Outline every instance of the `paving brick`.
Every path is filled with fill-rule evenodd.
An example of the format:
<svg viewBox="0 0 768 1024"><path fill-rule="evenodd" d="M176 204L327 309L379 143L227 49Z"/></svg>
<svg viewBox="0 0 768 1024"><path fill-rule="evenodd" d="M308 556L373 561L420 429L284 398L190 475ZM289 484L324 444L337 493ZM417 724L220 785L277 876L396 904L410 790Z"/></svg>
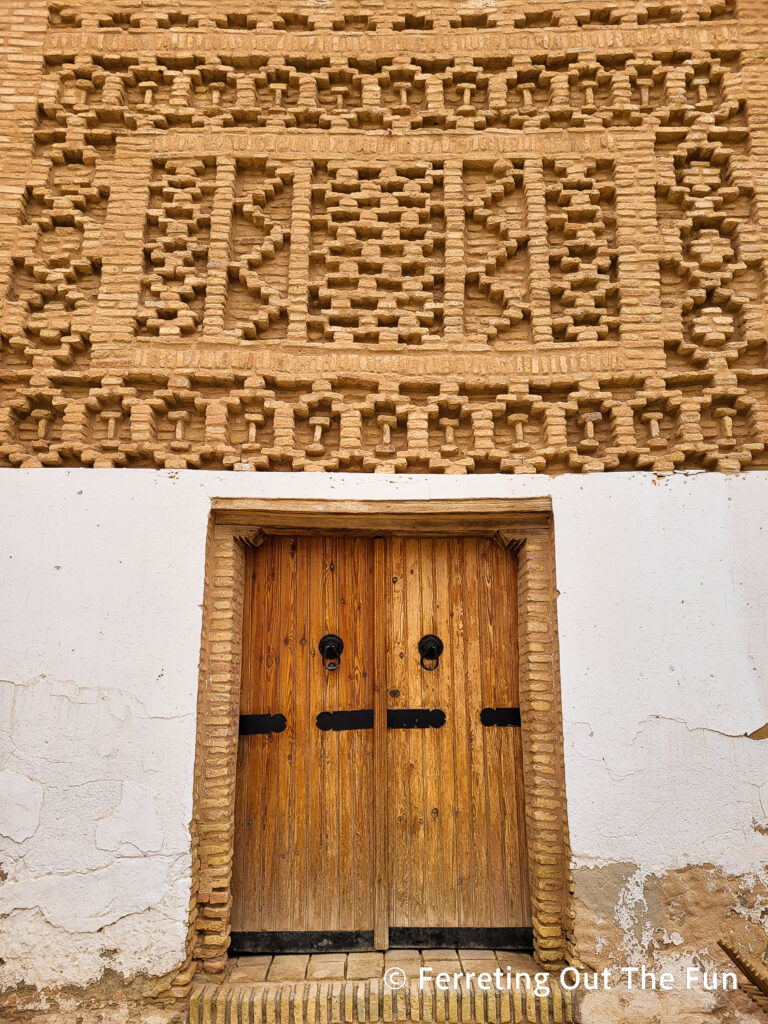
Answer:
<svg viewBox="0 0 768 1024"><path fill-rule="evenodd" d="M373 952L367 953L353 953L349 954L347 965L347 979L379 978L382 974L384 969L384 954Z"/></svg>
<svg viewBox="0 0 768 1024"><path fill-rule="evenodd" d="M290 954L288 955L276 955L273 960L268 972L267 980L271 982L286 981L297 981L305 978L309 956L302 954Z"/></svg>

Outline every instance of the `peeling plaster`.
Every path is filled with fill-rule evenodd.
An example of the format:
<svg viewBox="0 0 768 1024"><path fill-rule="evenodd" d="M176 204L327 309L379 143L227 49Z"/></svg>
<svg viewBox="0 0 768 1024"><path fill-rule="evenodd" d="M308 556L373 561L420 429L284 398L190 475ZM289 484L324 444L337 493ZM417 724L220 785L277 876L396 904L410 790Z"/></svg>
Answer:
<svg viewBox="0 0 768 1024"><path fill-rule="evenodd" d="M0 838L0 860L8 877L0 889L0 987L23 983L47 986L66 984L85 986L98 979L107 966L128 976L140 971L155 975L170 971L184 959L191 871L189 827L194 741L194 715L148 715L145 703L121 687L85 688L47 675L23 683L0 682L0 719L8 731L2 736L6 757L19 771L4 770L0 777L34 778L39 794L35 837L21 844ZM25 817L0 813L0 820L11 820L17 829ZM107 961L100 955L110 948L119 952ZM190 701L197 687L192 681Z"/></svg>

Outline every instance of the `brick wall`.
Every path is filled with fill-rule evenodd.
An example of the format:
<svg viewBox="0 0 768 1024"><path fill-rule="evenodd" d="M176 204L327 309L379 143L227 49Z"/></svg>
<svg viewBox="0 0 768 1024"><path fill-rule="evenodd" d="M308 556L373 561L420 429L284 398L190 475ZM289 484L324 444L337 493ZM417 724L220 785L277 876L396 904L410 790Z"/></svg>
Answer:
<svg viewBox="0 0 768 1024"><path fill-rule="evenodd" d="M392 9L381 2L177 4L81 0L71 4L6 4L0 110L4 179L0 217L0 464L464 473L766 468L768 428L765 279L768 117L764 63L768 13L759 0L537 0Z"/></svg>

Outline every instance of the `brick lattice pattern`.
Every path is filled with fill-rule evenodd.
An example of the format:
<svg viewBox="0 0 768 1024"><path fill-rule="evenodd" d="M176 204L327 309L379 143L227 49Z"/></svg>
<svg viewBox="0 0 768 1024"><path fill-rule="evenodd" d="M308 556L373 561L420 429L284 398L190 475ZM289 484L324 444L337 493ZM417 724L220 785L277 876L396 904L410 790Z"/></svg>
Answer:
<svg viewBox="0 0 768 1024"><path fill-rule="evenodd" d="M447 473L768 468L768 320L765 312L768 215L768 5L758 0L540 0L400 6L377 1L158 4L125 0L11 1L4 8L3 110L0 296L0 466L122 466Z"/></svg>

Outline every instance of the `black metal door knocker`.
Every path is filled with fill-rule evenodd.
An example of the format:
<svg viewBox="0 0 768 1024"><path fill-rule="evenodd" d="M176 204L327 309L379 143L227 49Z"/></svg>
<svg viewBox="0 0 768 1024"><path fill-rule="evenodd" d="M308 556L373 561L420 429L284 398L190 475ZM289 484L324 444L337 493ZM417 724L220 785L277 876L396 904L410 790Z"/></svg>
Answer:
<svg viewBox="0 0 768 1024"><path fill-rule="evenodd" d="M331 671L338 669L340 663L340 659L344 646L343 640L338 635L329 633L323 636L318 643L318 648L322 658L323 666L326 670Z"/></svg>
<svg viewBox="0 0 768 1024"><path fill-rule="evenodd" d="M426 634L419 640L418 649L420 656L421 667L428 671L432 671L438 668L440 656L442 655L444 648L443 642L437 635L431 634ZM434 662L434 664L427 664L430 662Z"/></svg>

